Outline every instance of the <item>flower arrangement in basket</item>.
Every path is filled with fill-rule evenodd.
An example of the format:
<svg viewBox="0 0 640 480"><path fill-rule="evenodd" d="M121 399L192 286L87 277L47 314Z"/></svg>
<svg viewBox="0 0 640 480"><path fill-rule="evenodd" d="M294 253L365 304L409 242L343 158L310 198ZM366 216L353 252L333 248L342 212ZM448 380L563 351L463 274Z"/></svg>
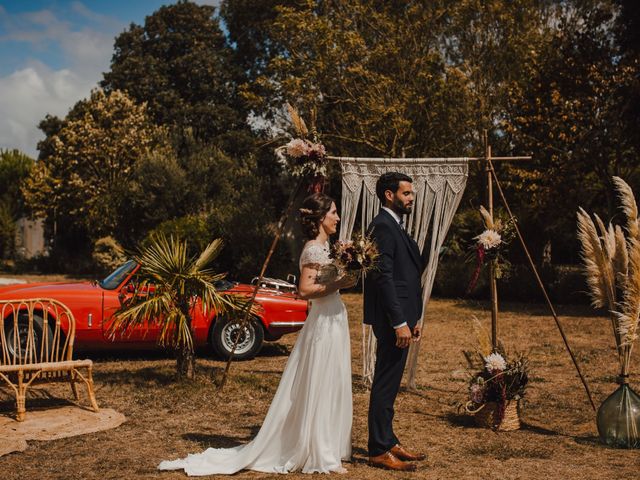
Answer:
<svg viewBox="0 0 640 480"><path fill-rule="evenodd" d="M502 431L515 430L520 427L519 412L519 403L525 394L529 378L529 367L527 358L522 354L516 354L509 360L504 350L501 346L492 351L490 341L487 334L481 327L478 319L474 317L474 327L476 331L480 346L477 353L481 364L480 369L471 374L468 386L468 400L465 405L465 410L473 415L478 425ZM470 364L476 364L471 360L467 357Z"/></svg>
<svg viewBox="0 0 640 480"><path fill-rule="evenodd" d="M610 319L617 352L620 373L618 378L619 388L603 402L598 412L597 423L601 438L608 444L621 447L640 447L640 398L629 386L630 359L634 343L637 339L640 319L640 226L638 216L638 209L632 189L625 181L618 177L613 177L613 181L621 201L626 223L624 230L621 226L609 223L607 227L597 215L593 215L595 222L581 207L578 212L578 237L582 246L582 258L592 304L595 308L606 308Z"/></svg>
<svg viewBox="0 0 640 480"><path fill-rule="evenodd" d="M510 263L506 257L507 247L515 235L513 223L509 220L505 221L499 218L494 220L492 215L482 206L480 206L480 211L485 229L482 233L473 238L474 242L470 248L471 252L469 258L475 257L476 261L476 267L473 274L466 293L470 293L475 287L479 278L483 265L492 261L496 278L504 278L508 277L510 267Z"/></svg>
<svg viewBox="0 0 640 480"><path fill-rule="evenodd" d="M286 144L275 150L279 158L291 175L299 178L304 177L312 179L312 184L311 191L320 191L325 177L327 173L327 166L326 151L324 145L319 142L318 135L314 128L312 128L312 141L308 137L310 133L304 121L293 106L287 103L286 105L293 125L298 137L291 140Z"/></svg>

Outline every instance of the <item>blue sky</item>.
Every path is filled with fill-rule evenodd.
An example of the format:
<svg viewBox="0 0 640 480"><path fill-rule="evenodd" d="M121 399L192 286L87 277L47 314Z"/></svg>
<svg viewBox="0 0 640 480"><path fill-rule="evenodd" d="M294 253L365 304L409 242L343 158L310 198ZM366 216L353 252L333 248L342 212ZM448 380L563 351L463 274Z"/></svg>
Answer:
<svg viewBox="0 0 640 480"><path fill-rule="evenodd" d="M78 100L86 97L102 78L102 73L108 69L113 51L114 38L132 23L142 24L145 18L163 5L173 3L168 0L0 0L0 148L17 148L32 156L37 156L36 144L43 136L36 126L47 113L63 117ZM199 4L219 5L220 0L197 0Z"/></svg>

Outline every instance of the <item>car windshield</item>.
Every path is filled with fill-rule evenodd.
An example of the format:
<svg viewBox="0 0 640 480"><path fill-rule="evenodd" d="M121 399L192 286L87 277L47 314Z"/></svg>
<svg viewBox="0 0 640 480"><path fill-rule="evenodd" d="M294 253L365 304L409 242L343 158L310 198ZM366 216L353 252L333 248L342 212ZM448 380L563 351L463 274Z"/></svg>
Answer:
<svg viewBox="0 0 640 480"><path fill-rule="evenodd" d="M221 280L219 280L214 283L215 288L219 291L224 291L233 288L234 284L234 283L225 279Z"/></svg>
<svg viewBox="0 0 640 480"><path fill-rule="evenodd" d="M130 260L125 263L119 267L109 275L101 281L99 283L101 287L108 290L112 290L118 287L122 282L133 270L136 266L136 262L134 260Z"/></svg>

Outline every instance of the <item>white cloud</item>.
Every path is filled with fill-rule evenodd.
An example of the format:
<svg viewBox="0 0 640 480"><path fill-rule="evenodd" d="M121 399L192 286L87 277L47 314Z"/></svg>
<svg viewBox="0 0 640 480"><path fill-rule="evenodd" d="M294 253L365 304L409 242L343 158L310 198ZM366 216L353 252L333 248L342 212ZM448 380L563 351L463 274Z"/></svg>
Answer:
<svg viewBox="0 0 640 480"><path fill-rule="evenodd" d="M46 58L47 52L55 51L62 56L62 67L49 67L40 60L25 58L24 64L10 74L0 77L0 148L17 148L32 156L37 156L37 143L44 136L37 126L47 113L63 117L78 100L88 97L91 91L102 78L102 73L109 68L115 36L125 29L127 25L113 17L94 12L77 0L70 5L73 12L86 20L86 24L80 27L72 25L61 13L49 9L15 14L10 13L0 5L0 48L4 42L27 42L33 51L42 53L42 58ZM221 0L198 0L197 3L212 5L219 8Z"/></svg>
<svg viewBox="0 0 640 480"><path fill-rule="evenodd" d="M47 113L63 117L78 100L87 96L94 85L95 81L80 76L69 69L53 70L40 63L34 63L5 77L0 77L0 109L3 113L0 117L0 148L16 148L34 157L37 156L37 142L44 136L37 126Z"/></svg>
<svg viewBox="0 0 640 480"><path fill-rule="evenodd" d="M216 7L216 9L219 9L221 2L221 0L195 0L195 3L202 5L208 5Z"/></svg>
<svg viewBox="0 0 640 480"><path fill-rule="evenodd" d="M64 68L54 69L37 60L26 58L24 64L15 71L0 78L0 148L17 148L32 156L37 156L37 142L44 137L37 126L47 113L63 117L78 100L87 97L102 77L102 72L109 68L115 35L126 26L111 17L94 13L78 1L71 5L73 10L88 20L93 28L75 28L68 22L60 19L50 9L12 15L0 8L0 23L5 33L0 38L0 46L2 41L16 41L29 43L35 51L54 47L62 54Z"/></svg>

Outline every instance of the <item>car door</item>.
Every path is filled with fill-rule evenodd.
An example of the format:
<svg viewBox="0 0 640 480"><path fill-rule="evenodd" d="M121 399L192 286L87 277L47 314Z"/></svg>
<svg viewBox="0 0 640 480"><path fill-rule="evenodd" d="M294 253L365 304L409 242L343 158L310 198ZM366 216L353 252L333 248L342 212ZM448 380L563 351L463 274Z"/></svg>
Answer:
<svg viewBox="0 0 640 480"><path fill-rule="evenodd" d="M136 272L121 285L116 289L110 291L106 291L104 296L103 321L103 335L115 344L119 344L133 346L133 344L148 345L156 345L160 332L159 322L147 321L140 325L125 331L111 332L112 318L113 314L122 307L122 305L132 301L142 301L147 295L153 295L155 289L153 285L140 287L139 278Z"/></svg>

